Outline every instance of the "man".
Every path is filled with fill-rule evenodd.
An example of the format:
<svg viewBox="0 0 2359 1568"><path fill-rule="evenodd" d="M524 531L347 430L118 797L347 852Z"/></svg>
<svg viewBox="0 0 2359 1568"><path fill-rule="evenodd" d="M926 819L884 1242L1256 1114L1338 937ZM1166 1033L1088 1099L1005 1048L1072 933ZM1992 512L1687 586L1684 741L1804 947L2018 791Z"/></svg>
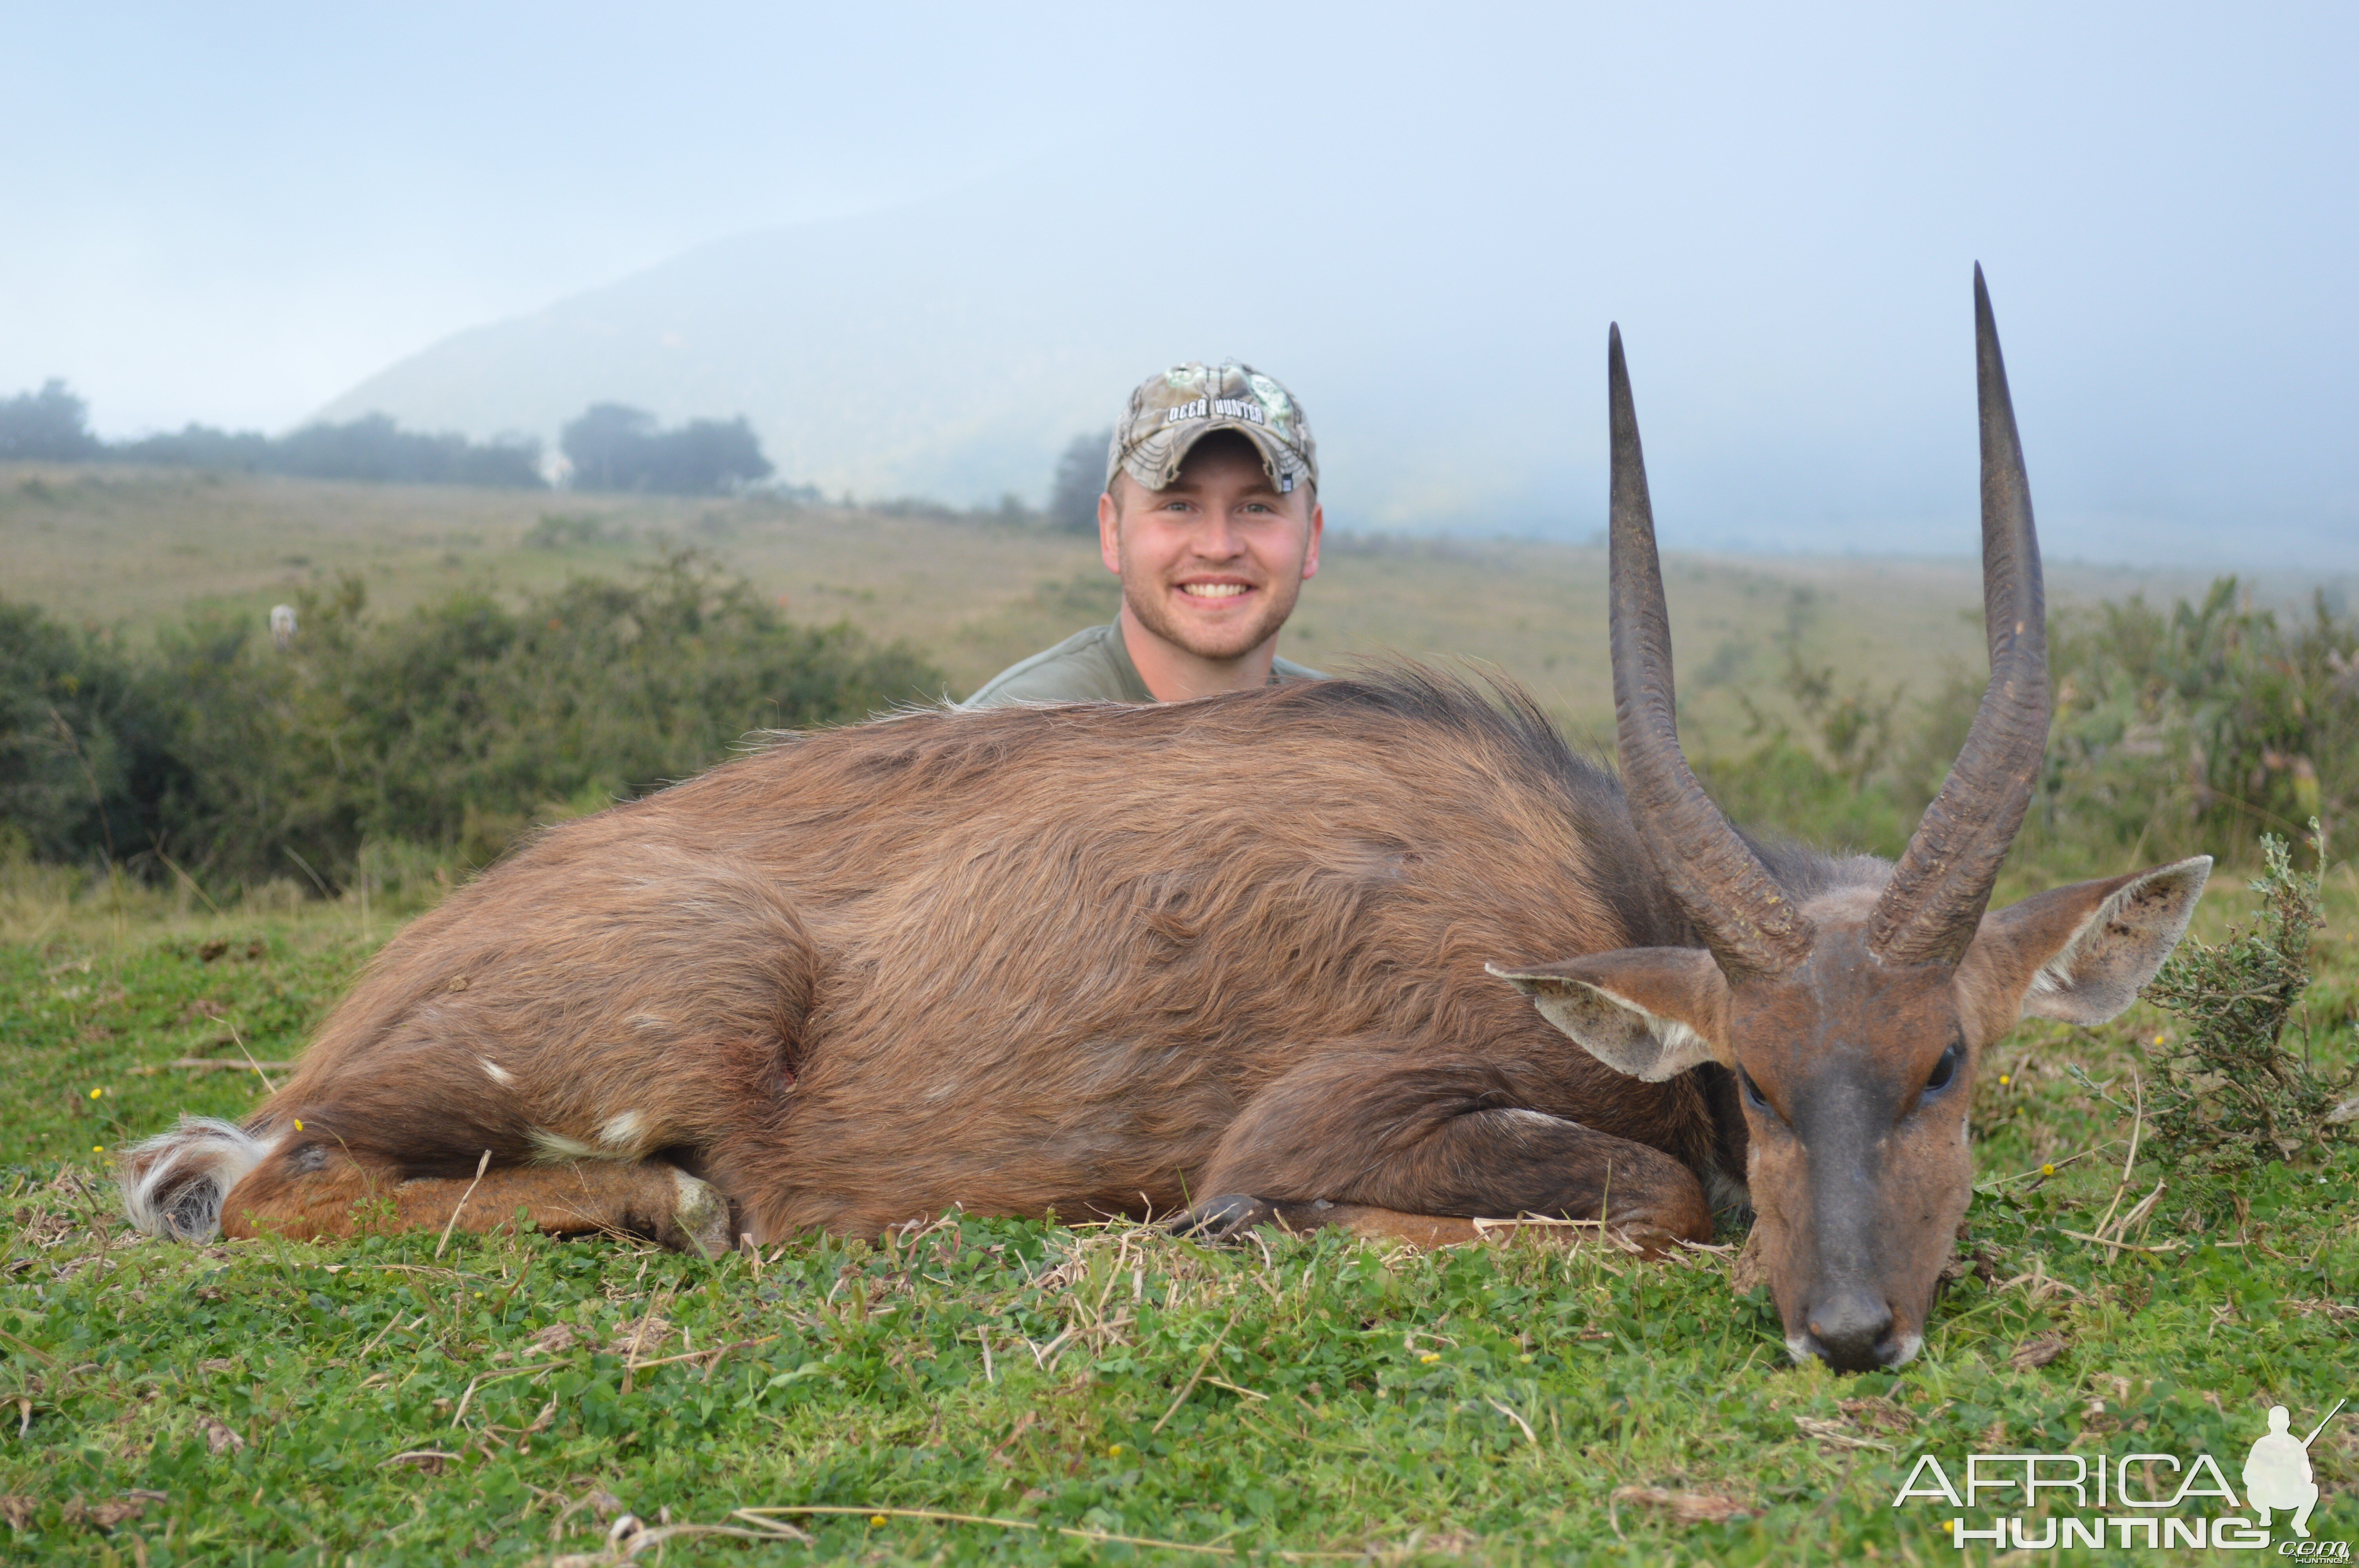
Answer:
<svg viewBox="0 0 2359 1568"><path fill-rule="evenodd" d="M1305 581L1316 573L1324 514L1318 502L1315 444L1299 405L1279 383L1235 362L1211 368L1192 362L1151 377L1134 392L1109 448L1106 491L1097 501L1102 558L1122 579L1123 600L1114 623L1083 631L999 674L966 700L966 708L1059 701L1174 701L1291 680L1322 678L1318 672L1275 656L1278 636Z"/></svg>

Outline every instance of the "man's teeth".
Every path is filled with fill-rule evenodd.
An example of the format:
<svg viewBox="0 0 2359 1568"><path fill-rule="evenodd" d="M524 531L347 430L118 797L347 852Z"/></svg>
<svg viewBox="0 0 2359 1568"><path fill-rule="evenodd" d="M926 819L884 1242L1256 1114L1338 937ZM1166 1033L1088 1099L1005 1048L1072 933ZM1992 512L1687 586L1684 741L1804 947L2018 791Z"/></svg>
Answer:
<svg viewBox="0 0 2359 1568"><path fill-rule="evenodd" d="M1195 597L1211 598L1223 598L1237 596L1248 591L1248 585L1230 583L1196 583L1182 585L1182 591Z"/></svg>

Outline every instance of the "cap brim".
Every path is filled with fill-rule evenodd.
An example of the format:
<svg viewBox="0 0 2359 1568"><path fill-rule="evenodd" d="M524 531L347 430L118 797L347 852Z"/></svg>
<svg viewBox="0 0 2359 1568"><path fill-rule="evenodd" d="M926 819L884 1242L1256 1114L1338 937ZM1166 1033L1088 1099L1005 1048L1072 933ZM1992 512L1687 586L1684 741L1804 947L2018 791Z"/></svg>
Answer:
<svg viewBox="0 0 2359 1568"><path fill-rule="evenodd" d="M1189 453L1206 437L1229 430L1242 434L1255 446L1274 485L1284 493L1303 483L1316 484L1315 472L1304 459L1264 427L1239 418L1191 419L1152 434L1121 457L1119 468L1149 492L1165 490L1175 482Z"/></svg>

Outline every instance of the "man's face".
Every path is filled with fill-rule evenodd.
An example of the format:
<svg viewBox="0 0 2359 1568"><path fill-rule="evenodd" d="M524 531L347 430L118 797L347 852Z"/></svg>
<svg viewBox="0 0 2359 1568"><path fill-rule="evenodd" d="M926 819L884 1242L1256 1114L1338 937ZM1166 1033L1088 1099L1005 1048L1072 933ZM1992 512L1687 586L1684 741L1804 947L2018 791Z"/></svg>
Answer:
<svg viewBox="0 0 2359 1568"><path fill-rule="evenodd" d="M1240 658L1276 635L1295 606L1302 582L1316 574L1323 514L1306 486L1281 495L1249 442L1240 436L1214 434L1192 448L1172 486L1147 492L1120 471L1099 504L1103 559L1122 577L1125 608L1146 630L1202 659Z"/></svg>

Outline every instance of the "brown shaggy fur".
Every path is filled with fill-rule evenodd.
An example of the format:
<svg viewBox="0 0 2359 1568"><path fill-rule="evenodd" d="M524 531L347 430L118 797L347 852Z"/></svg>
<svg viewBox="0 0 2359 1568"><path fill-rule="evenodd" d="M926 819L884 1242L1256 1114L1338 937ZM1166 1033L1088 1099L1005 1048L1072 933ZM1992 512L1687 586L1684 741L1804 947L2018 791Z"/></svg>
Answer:
<svg viewBox="0 0 2359 1568"><path fill-rule="evenodd" d="M949 1207L1016 1215L1165 1215L1212 1195L1354 1205L1419 1216L1611 1213L1686 1236L1709 1236L1705 1180L1744 1172L1744 1125L1720 1067L1642 1084L1602 1065L1483 966L1694 941L1645 861L1612 776L1575 758L1529 699L1409 671L1158 707L1084 706L918 714L788 739L649 797L549 829L390 942L248 1130L279 1141L223 1205L233 1227L319 1214L298 1195L344 1161L396 1183L550 1160L672 1161L718 1184L757 1240L819 1229L858 1236Z"/></svg>

